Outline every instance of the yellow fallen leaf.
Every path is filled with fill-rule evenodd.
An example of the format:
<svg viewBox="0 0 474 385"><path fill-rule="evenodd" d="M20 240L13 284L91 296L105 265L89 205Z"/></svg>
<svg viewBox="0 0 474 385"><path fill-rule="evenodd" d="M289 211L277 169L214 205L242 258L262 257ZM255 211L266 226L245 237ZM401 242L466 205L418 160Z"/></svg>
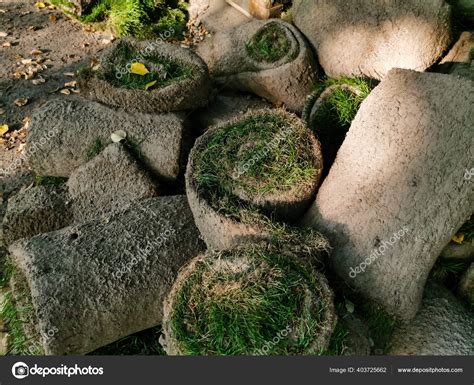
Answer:
<svg viewBox="0 0 474 385"><path fill-rule="evenodd" d="M156 84L158 82L155 80L146 84L144 89L147 90Z"/></svg>
<svg viewBox="0 0 474 385"><path fill-rule="evenodd" d="M9 126L5 124L4 125L0 125L0 136L4 136L3 135L8 132L9 128Z"/></svg>
<svg viewBox="0 0 474 385"><path fill-rule="evenodd" d="M463 243L465 236L466 235L462 233L458 233L460 234L457 234L452 237L452 241L456 243L461 244Z"/></svg>
<svg viewBox="0 0 474 385"><path fill-rule="evenodd" d="M149 73L148 69L146 68L144 64L136 62L131 64L131 73L143 76Z"/></svg>
<svg viewBox="0 0 474 385"><path fill-rule="evenodd" d="M43 2L36 2L35 5L38 9L41 9L46 7L45 3Z"/></svg>

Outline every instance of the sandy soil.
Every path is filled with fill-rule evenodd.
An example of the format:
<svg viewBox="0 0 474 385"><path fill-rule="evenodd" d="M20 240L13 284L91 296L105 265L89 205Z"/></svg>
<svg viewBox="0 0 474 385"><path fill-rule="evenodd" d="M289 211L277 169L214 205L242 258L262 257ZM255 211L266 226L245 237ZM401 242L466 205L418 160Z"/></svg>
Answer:
<svg viewBox="0 0 474 385"><path fill-rule="evenodd" d="M24 125L24 119L29 117L35 108L40 108L47 100L60 97L65 98L70 97L59 92L67 83L75 80L69 75L82 66L89 65L93 57L111 41L112 37L109 33L88 31L82 25L70 19L58 10L48 8L38 9L33 1L22 0L10 1L0 0L0 125L7 123L11 131L0 139L0 168L6 168L18 156L24 141L25 129L21 130ZM21 107L15 105L16 99L28 98L27 104ZM40 71L30 79L25 79L25 73ZM46 81L40 84L42 78Z"/></svg>

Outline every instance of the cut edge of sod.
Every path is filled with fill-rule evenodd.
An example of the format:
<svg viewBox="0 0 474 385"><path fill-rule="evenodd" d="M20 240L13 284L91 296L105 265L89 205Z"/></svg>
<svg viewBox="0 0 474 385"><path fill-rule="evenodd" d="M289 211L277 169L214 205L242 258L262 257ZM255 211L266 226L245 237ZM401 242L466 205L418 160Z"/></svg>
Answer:
<svg viewBox="0 0 474 385"><path fill-rule="evenodd" d="M165 348L170 355L321 355L328 346L336 321L332 292L323 276L301 264L295 259L272 247L260 245L220 252L210 252L196 258L181 271L165 303L164 329L165 335Z"/></svg>

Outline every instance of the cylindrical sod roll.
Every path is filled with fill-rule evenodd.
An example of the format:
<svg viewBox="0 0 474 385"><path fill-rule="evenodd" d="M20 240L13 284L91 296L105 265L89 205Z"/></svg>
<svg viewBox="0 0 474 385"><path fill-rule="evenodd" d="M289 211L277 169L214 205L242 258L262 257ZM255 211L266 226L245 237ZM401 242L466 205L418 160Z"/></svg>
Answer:
<svg viewBox="0 0 474 385"><path fill-rule="evenodd" d="M163 333L162 344L169 355L299 355L321 354L328 346L336 321L332 291L323 275L302 265L293 257L282 254L277 248L262 245L217 252L208 252L195 258L181 270L164 304Z"/></svg>
<svg viewBox="0 0 474 385"><path fill-rule="evenodd" d="M270 230L259 218L263 215L267 218L290 222L296 221L303 215L316 192L322 170L322 157L319 143L303 122L295 116L282 110L258 110L210 129L198 139L190 155L186 175L187 196L197 225L209 247L216 249L225 249L250 241L268 238Z"/></svg>
<svg viewBox="0 0 474 385"><path fill-rule="evenodd" d="M210 80L207 67L200 57L190 51L175 45L159 41L128 39L119 40L106 50L100 57L98 66L82 72L79 80L82 93L87 98L130 111L151 113L177 111L201 107L207 104L210 90Z"/></svg>

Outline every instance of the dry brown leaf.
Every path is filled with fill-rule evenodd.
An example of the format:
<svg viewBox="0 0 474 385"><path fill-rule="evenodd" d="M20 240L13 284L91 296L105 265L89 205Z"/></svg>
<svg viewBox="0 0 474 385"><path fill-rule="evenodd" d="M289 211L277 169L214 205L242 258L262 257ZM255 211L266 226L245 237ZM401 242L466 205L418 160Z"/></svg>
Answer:
<svg viewBox="0 0 474 385"><path fill-rule="evenodd" d="M2 47L7 48L12 46L13 45L9 42L6 42L2 44Z"/></svg>
<svg viewBox="0 0 474 385"><path fill-rule="evenodd" d="M70 95L71 91L68 89L62 89L61 88L60 93L66 95Z"/></svg>
<svg viewBox="0 0 474 385"><path fill-rule="evenodd" d="M30 54L31 55L35 56L43 54L43 51L42 51L38 49L35 49L31 51Z"/></svg>
<svg viewBox="0 0 474 385"><path fill-rule="evenodd" d="M77 81L69 81L71 82L67 82L63 85L66 87L73 87L73 88L77 86Z"/></svg>
<svg viewBox="0 0 474 385"><path fill-rule="evenodd" d="M90 65L92 69L93 70L95 71L99 69L100 67L100 62L97 58L93 58L91 61Z"/></svg>
<svg viewBox="0 0 474 385"><path fill-rule="evenodd" d="M54 15L50 15L48 18L50 22L54 22L53 23L57 21L57 17Z"/></svg>
<svg viewBox="0 0 474 385"><path fill-rule="evenodd" d="M25 106L29 101L29 99L27 98L19 98L14 101L14 104L19 107Z"/></svg>
<svg viewBox="0 0 474 385"><path fill-rule="evenodd" d="M6 37L8 36L8 33L6 32L0 31L0 37L3 37L1 38Z"/></svg>

